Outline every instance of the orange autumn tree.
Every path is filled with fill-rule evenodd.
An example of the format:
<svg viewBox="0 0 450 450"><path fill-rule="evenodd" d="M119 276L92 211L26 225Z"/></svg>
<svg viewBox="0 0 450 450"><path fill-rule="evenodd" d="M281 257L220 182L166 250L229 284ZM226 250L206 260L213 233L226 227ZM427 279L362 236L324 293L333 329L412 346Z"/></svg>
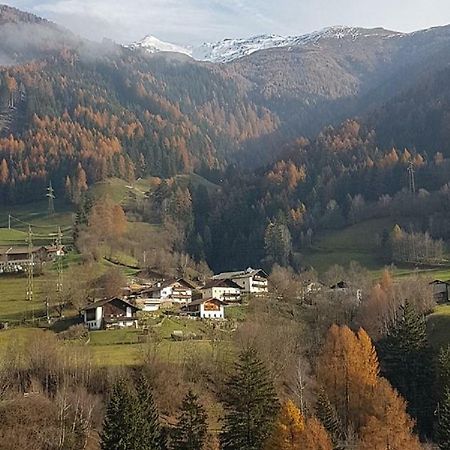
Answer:
<svg viewBox="0 0 450 450"><path fill-rule="evenodd" d="M9 170L7 162L5 159L2 159L0 166L0 183L5 184L8 182L9 178Z"/></svg>
<svg viewBox="0 0 450 450"><path fill-rule="evenodd" d="M324 427L320 421L317 418L313 417L308 419L306 423L305 429L301 437L300 445L295 448L298 450L333 450L333 445L329 435Z"/></svg>
<svg viewBox="0 0 450 450"><path fill-rule="evenodd" d="M300 448L301 437L304 429L304 419L300 411L297 407L291 400L287 400L282 406L278 414L271 437L269 438L264 450L296 450Z"/></svg>
<svg viewBox="0 0 450 450"><path fill-rule="evenodd" d="M381 378L378 383L375 389L371 406L372 411L366 423L362 428L360 432L360 441L359 450L384 450L388 448L391 450L419 450L422 448L417 437L413 433L414 422L406 412L406 402L391 386L387 380Z"/></svg>
<svg viewBox="0 0 450 450"><path fill-rule="evenodd" d="M109 246L111 251L120 241L127 229L127 219L125 213L120 205L115 203L108 197L98 199L94 204L91 209L88 220L88 227L87 232L92 242L91 246L98 246L104 244Z"/></svg>
<svg viewBox="0 0 450 450"><path fill-rule="evenodd" d="M334 325L330 329L322 352L318 361L318 378L331 402L336 409L344 426L354 428L360 437L360 450L385 450L387 441L391 450L400 450L404 449L415 450L420 449L417 437L413 433L414 422L406 412L406 403L387 381L379 376L379 365L376 351L367 333L361 328L356 334L346 326L340 327Z"/></svg>
<svg viewBox="0 0 450 450"><path fill-rule="evenodd" d="M347 427L351 422L357 426L361 425L362 413L367 402L371 396L378 379L379 371L379 364L375 350L367 333L362 328L356 334L346 326L340 327L333 325L329 330L324 348L318 362L318 377L330 400L336 408L343 422Z"/></svg>

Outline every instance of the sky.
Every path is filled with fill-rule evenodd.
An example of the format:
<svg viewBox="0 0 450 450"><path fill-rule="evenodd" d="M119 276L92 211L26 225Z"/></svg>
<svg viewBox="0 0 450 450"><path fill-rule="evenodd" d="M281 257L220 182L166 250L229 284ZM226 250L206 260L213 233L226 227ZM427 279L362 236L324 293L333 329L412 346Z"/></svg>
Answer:
<svg viewBox="0 0 450 450"><path fill-rule="evenodd" d="M198 45L204 42L214 41L226 38L245 37L260 34L274 33L284 35L298 35L321 29L328 26L339 25L370 27L381 26L388 29L406 32L450 23L450 0L120 0L2 0L7 4L39 15L66 27L80 35L95 40L108 38L120 43L129 43L140 39L149 34L153 35L163 40L183 45Z"/></svg>

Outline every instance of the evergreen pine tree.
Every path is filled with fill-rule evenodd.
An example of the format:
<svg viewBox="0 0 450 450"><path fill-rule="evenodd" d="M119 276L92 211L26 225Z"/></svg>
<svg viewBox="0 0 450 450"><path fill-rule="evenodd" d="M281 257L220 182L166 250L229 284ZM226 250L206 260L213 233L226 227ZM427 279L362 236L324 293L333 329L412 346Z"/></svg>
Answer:
<svg viewBox="0 0 450 450"><path fill-rule="evenodd" d="M339 448L339 446L343 438L343 427L336 410L329 400L328 396L323 388L321 388L318 393L316 407L316 415L327 431L331 437L335 448Z"/></svg>
<svg viewBox="0 0 450 450"><path fill-rule="evenodd" d="M178 418L178 422L173 434L173 443L172 445L174 450L201 450L204 446L207 434L207 416L203 407L199 402L198 397L190 390L183 400L180 414Z"/></svg>
<svg viewBox="0 0 450 450"><path fill-rule="evenodd" d="M145 376L141 376L136 386L137 398L137 432L139 443L139 449L146 450L159 450L163 448L163 444L162 433L160 424L158 411L153 398L152 389Z"/></svg>
<svg viewBox="0 0 450 450"><path fill-rule="evenodd" d="M130 390L125 380L121 379L114 384L107 408L103 424L103 430L101 434L101 446L102 450L138 450L136 435L137 417L136 398Z"/></svg>
<svg viewBox="0 0 450 450"><path fill-rule="evenodd" d="M441 450L450 450L450 389L446 388L442 399L439 405L438 412L438 422L436 428L436 440Z"/></svg>
<svg viewBox="0 0 450 450"><path fill-rule="evenodd" d="M237 363L235 373L229 380L224 395L225 421L221 437L222 449L227 450L260 450L270 434L279 406L275 391L268 372L254 349L250 348L241 353Z"/></svg>
<svg viewBox="0 0 450 450"><path fill-rule="evenodd" d="M439 390L443 396L445 393L446 388L450 388L450 345L445 348L441 348L439 354L438 360Z"/></svg>
<svg viewBox="0 0 450 450"><path fill-rule="evenodd" d="M427 340L425 317L418 314L408 301L401 309L399 316L389 331L386 337L381 340L379 345L382 373L408 402L408 413L416 418L419 430L422 435L427 435L431 434L434 407L431 387L434 383L434 374L432 360L432 352Z"/></svg>

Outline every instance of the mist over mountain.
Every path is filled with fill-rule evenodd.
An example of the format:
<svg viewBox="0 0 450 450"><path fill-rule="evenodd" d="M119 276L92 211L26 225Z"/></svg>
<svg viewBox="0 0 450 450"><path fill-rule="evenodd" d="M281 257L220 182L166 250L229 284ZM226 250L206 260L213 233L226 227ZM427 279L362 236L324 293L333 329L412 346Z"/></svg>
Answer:
<svg viewBox="0 0 450 450"><path fill-rule="evenodd" d="M356 117L376 130L380 144L424 145L423 133L418 133L414 118L396 125L396 111L404 111L407 100L413 109L434 118L437 112L444 118L448 104L436 100L446 88L442 84L450 59L450 27L443 27L407 34L381 29L334 27L300 37L261 36L250 39L232 39L202 46L201 51L164 43L150 36L127 48L108 42L93 44L50 22L2 5L0 9L1 105L0 125L2 156L8 163L8 176L15 178L17 183L31 189L34 182L45 183L48 176L57 177L56 186L62 186L67 172L73 171L80 164L89 166L87 182L94 182L111 175L118 175L120 154L138 175L167 175L200 170L223 170L231 163L257 167L276 160L284 146L303 136L312 139L327 125L337 125L347 118ZM38 137L42 138L42 128L75 149L69 152L63 147L48 161L49 147L43 146L40 160L35 153ZM67 127L74 127L87 135L93 150L87 151L72 134L62 131ZM98 140L117 141L112 151L97 152ZM427 84L433 79L432 97L417 95ZM24 150L19 153L12 151L11 136ZM447 145L443 137L439 139L440 147ZM446 136L436 131L434 136Z"/></svg>

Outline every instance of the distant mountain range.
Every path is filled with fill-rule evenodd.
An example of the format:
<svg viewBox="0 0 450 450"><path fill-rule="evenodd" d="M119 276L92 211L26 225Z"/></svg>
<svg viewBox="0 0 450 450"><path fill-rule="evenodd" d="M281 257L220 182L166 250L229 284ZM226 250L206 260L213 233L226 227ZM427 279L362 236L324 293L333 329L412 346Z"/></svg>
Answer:
<svg viewBox="0 0 450 450"><path fill-rule="evenodd" d="M150 53L171 52L186 54L199 61L205 61L217 63L227 63L252 54L258 51L274 48L304 46L306 45L317 44L324 40L338 40L348 38L355 40L366 37L375 37L384 38L397 37L405 34L391 31L380 28L368 29L353 27L335 26L311 33L298 36L283 36L272 34L264 35L260 35L248 38L226 39L213 43L205 43L198 47L185 47L178 45L164 42L153 36L149 35L141 40L129 45L128 48L139 49L144 49Z"/></svg>
<svg viewBox="0 0 450 450"><path fill-rule="evenodd" d="M57 189L80 162L87 172L88 182L98 181L108 175L123 175L133 163L138 175L170 175L197 170L223 170L232 163L257 167L277 159L285 146L301 137L313 139L326 127L339 125L344 120L356 117L366 127L374 130L381 146L420 147L450 155L448 118L450 111L450 26L404 34L382 29L335 27L302 36L285 37L270 35L246 39L230 39L192 49L163 42L151 36L127 47L108 41L97 43L90 42L51 22L6 6L0 6L0 161L8 160L8 175L27 194L34 192L33 182L43 183L51 176ZM14 198L0 182L0 198ZM44 144L43 137L54 140Z"/></svg>

